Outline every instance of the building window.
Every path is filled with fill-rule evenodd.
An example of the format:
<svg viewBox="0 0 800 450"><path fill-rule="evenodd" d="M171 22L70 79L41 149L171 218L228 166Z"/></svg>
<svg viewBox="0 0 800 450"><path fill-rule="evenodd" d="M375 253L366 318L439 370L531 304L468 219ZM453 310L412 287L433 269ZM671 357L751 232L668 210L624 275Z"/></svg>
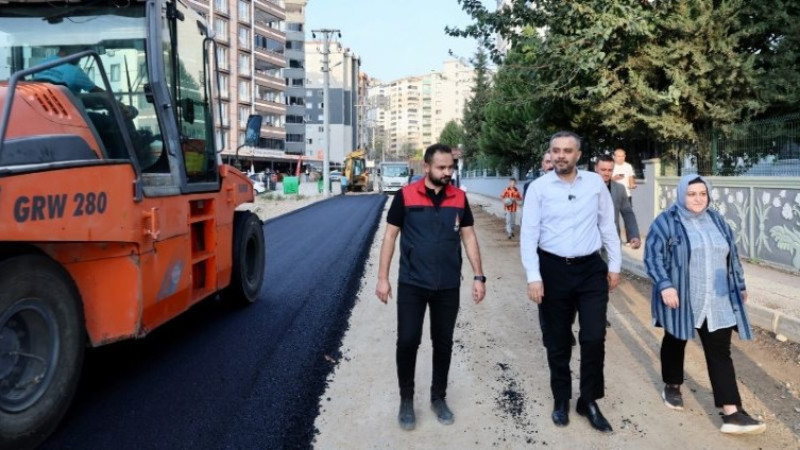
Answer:
<svg viewBox="0 0 800 450"><path fill-rule="evenodd" d="M304 68L303 62L295 59L290 59L289 63L289 67L292 68L300 68L300 69Z"/></svg>
<svg viewBox="0 0 800 450"><path fill-rule="evenodd" d="M223 70L229 70L228 53L228 47L217 46L217 56L219 68Z"/></svg>
<svg viewBox="0 0 800 450"><path fill-rule="evenodd" d="M309 138L308 140L307 138L307 143L309 144L313 144L313 139Z"/></svg>
<svg viewBox="0 0 800 450"><path fill-rule="evenodd" d="M255 34L255 46L260 49L280 54L284 54L284 44L278 41L262 36L258 34Z"/></svg>
<svg viewBox="0 0 800 450"><path fill-rule="evenodd" d="M320 132L324 132L324 128L325 127L321 126L319 128L318 126L318 131Z"/></svg>
<svg viewBox="0 0 800 450"><path fill-rule="evenodd" d="M249 22L250 12L250 3L242 0L238 0L238 12L239 20L246 22Z"/></svg>
<svg viewBox="0 0 800 450"><path fill-rule="evenodd" d="M250 113L250 108L245 107L243 106L239 106L238 110L239 120L239 127L242 128L246 127L248 118Z"/></svg>
<svg viewBox="0 0 800 450"><path fill-rule="evenodd" d="M303 23L298 23L290 22L286 24L286 27L288 31L303 31Z"/></svg>
<svg viewBox="0 0 800 450"><path fill-rule="evenodd" d="M302 78L294 78L293 80L292 78L291 85L294 87L303 87L304 85L304 79Z"/></svg>
<svg viewBox="0 0 800 450"><path fill-rule="evenodd" d="M228 42L228 21L225 19L219 17L215 17L214 22L214 30L219 40L224 42Z"/></svg>
<svg viewBox="0 0 800 450"><path fill-rule="evenodd" d="M229 126L230 120L230 112L229 103L227 102L221 102L222 110L221 124L226 127Z"/></svg>
<svg viewBox="0 0 800 450"><path fill-rule="evenodd" d="M280 150L284 150L285 142L281 139L264 138L260 138L259 141L258 147L261 148Z"/></svg>
<svg viewBox="0 0 800 450"><path fill-rule="evenodd" d="M220 74L219 78L220 80L220 96L222 97L226 97L226 99L229 95L229 76L225 74Z"/></svg>
<svg viewBox="0 0 800 450"><path fill-rule="evenodd" d="M113 82L119 82L120 80L120 73L121 73L119 64L112 64L110 67L110 81Z"/></svg>
<svg viewBox="0 0 800 450"><path fill-rule="evenodd" d="M304 120L303 116L297 115L287 115L286 118L286 122L292 124L303 124Z"/></svg>
<svg viewBox="0 0 800 450"><path fill-rule="evenodd" d="M239 100L249 102L251 98L250 82L245 80L239 80L238 86L238 90Z"/></svg>
<svg viewBox="0 0 800 450"><path fill-rule="evenodd" d="M251 76L250 63L250 55L243 53L239 53L238 59L239 59L238 63L239 73L242 75Z"/></svg>
<svg viewBox="0 0 800 450"><path fill-rule="evenodd" d="M286 135L286 142L304 142L304 136L301 134L291 134L291 133Z"/></svg>
<svg viewBox="0 0 800 450"><path fill-rule="evenodd" d="M239 27L239 32L238 37L240 48L247 49L251 49L250 29L243 27Z"/></svg>
<svg viewBox="0 0 800 450"><path fill-rule="evenodd" d="M228 14L229 10L228 9L228 0L215 0L214 3L215 9L216 11L221 13Z"/></svg>
<svg viewBox="0 0 800 450"><path fill-rule="evenodd" d="M304 99L301 97L297 97L291 96L289 97L288 98L288 105L293 106L298 105L296 106L301 106L305 104Z"/></svg>
<svg viewBox="0 0 800 450"><path fill-rule="evenodd" d="M286 49L296 50L300 51L304 49L304 44L302 41L290 40L286 42Z"/></svg>

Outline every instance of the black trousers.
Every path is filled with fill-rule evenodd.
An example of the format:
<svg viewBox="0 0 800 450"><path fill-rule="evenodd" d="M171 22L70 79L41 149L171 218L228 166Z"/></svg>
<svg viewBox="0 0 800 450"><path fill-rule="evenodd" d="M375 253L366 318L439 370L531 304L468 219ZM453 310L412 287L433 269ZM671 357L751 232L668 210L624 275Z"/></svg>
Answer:
<svg viewBox="0 0 800 450"><path fill-rule="evenodd" d="M569 264L562 258L557 258L540 251L540 268L545 294L539 307L539 315L551 376L550 382L554 400L560 401L572 399L570 362L572 353L571 328L577 310L580 328L578 340L580 344L580 397L587 402L604 397L604 347L606 332L606 318L608 299L607 265L598 254L582 262Z"/></svg>
<svg viewBox="0 0 800 450"><path fill-rule="evenodd" d="M741 400L736 381L735 371L731 357L731 338L733 327L721 329L712 332L708 331L707 323L704 322L698 333L701 339L714 398L715 406L734 405L741 407ZM687 341L678 339L665 331L661 348L662 378L665 384L680 385L684 382L684 364L685 348Z"/></svg>
<svg viewBox="0 0 800 450"><path fill-rule="evenodd" d="M398 336L396 350L397 373L401 398L412 398L414 394L415 367L418 348L420 344L426 308L430 307L430 333L433 347L432 368L431 400L445 398L453 343L453 334L459 307L459 289L431 290L400 283L398 287L397 303L398 319Z"/></svg>

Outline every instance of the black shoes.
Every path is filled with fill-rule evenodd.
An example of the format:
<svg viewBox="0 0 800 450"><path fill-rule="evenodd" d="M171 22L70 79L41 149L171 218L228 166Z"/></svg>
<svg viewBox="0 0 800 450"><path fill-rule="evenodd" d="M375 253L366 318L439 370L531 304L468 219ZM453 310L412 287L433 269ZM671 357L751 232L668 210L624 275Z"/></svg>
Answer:
<svg viewBox="0 0 800 450"><path fill-rule="evenodd" d="M569 400L563 400L557 401L555 403L553 412L551 416L554 424L559 427L566 427L569 423Z"/></svg>
<svg viewBox="0 0 800 450"><path fill-rule="evenodd" d="M764 432L767 426L764 423L753 418L744 410L740 410L728 415L722 415L723 423L720 429L721 433L732 434L760 434Z"/></svg>
<svg viewBox="0 0 800 450"><path fill-rule="evenodd" d="M398 421L401 428L405 430L413 430L415 427L415 415L413 407L413 399L409 398L410 399L401 398L401 402L398 417Z"/></svg>
<svg viewBox="0 0 800 450"><path fill-rule="evenodd" d="M454 422L454 415L450 410L444 399L436 399L431 401L431 405L432 409L435 413L439 422L445 425L452 425Z"/></svg>
<svg viewBox="0 0 800 450"><path fill-rule="evenodd" d="M678 410L683 410L684 406L682 395L680 391L680 385L672 385L666 384L662 392L662 398L666 406L671 409Z"/></svg>
<svg viewBox="0 0 800 450"><path fill-rule="evenodd" d="M576 412L581 415L587 417L592 427L601 432L609 433L613 431L611 426L602 414L598 406L595 401L586 402L579 398L577 402Z"/></svg>

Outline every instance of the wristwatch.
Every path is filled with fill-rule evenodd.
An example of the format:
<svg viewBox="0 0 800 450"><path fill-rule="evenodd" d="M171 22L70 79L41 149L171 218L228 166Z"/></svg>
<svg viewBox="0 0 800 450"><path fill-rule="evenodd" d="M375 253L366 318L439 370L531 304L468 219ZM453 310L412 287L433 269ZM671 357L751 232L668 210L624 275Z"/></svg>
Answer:
<svg viewBox="0 0 800 450"><path fill-rule="evenodd" d="M481 275L478 275L474 276L474 278L475 281L479 281L483 283L486 283L487 279L485 276Z"/></svg>

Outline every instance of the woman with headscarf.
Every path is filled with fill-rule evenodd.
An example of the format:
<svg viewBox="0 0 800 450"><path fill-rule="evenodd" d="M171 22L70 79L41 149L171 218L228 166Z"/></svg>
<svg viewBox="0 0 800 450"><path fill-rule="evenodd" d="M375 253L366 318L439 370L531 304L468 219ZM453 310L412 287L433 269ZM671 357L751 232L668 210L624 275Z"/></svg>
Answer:
<svg viewBox="0 0 800 450"><path fill-rule="evenodd" d="M652 303L652 318L654 326L663 327L665 331L660 352L664 387L661 394L666 407L683 410L683 401L680 390L684 378L683 369L686 342L696 334L700 335L714 397L715 406L723 410L721 432L733 434L757 434L765 431L765 424L751 417L742 407L730 351L732 331L736 330L742 340L752 340L752 333L745 309L747 295L742 266L740 262L732 230L720 213L708 208L711 186L704 177L693 174L681 177L676 202L655 219L646 238L644 260L647 273L653 280Z"/></svg>

